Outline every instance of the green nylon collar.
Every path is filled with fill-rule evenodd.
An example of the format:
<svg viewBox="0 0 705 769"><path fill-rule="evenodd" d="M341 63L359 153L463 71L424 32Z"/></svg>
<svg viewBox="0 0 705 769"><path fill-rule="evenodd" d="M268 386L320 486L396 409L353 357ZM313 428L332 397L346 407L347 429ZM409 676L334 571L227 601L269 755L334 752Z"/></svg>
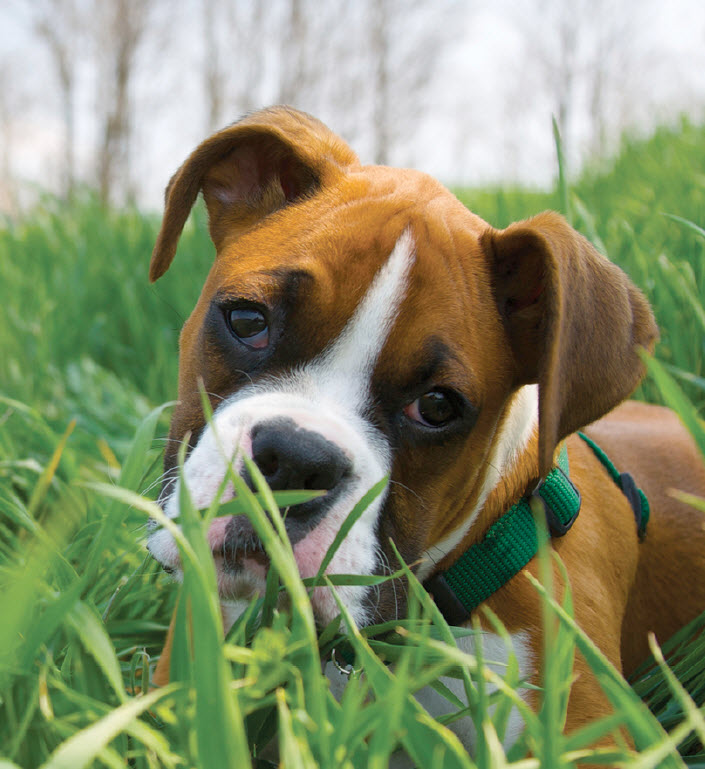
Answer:
<svg viewBox="0 0 705 769"><path fill-rule="evenodd" d="M460 625L469 620L471 612L525 567L538 551L538 536L531 500L539 500L546 514L549 531L553 537L563 536L571 527L578 515L581 501L579 492L570 479L567 450L564 444L559 454L558 464L532 492L521 499L490 527L483 540L467 549L450 568L432 577L424 583L449 624ZM597 444L580 432L580 437L590 446L634 508L640 539L644 535L649 513L648 501L628 473L620 474Z"/></svg>
<svg viewBox="0 0 705 769"><path fill-rule="evenodd" d="M625 495L633 508L640 542L644 539L650 515L650 508L648 500L644 492L637 487L632 475L626 472L620 473L599 445L584 433L578 432L579 437L590 447L606 469L615 483Z"/></svg>

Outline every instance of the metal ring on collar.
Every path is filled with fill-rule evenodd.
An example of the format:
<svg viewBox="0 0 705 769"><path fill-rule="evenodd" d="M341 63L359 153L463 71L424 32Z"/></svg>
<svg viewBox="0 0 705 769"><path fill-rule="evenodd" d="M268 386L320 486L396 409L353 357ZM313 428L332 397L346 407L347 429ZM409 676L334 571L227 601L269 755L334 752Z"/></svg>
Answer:
<svg viewBox="0 0 705 769"><path fill-rule="evenodd" d="M347 664L345 668L338 662L336 654L336 649L334 648L331 653L331 660L334 665L339 671L339 672L348 677L361 672L362 668L355 669L351 664Z"/></svg>

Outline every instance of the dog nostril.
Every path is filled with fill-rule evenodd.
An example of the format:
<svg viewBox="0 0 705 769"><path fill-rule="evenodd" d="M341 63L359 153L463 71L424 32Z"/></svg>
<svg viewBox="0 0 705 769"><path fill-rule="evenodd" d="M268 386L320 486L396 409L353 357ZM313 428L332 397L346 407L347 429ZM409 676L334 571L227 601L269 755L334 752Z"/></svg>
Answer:
<svg viewBox="0 0 705 769"><path fill-rule="evenodd" d="M305 479L303 486L304 490L327 490L324 484L326 482L322 479L320 474L315 474Z"/></svg>
<svg viewBox="0 0 705 769"><path fill-rule="evenodd" d="M277 474L279 467L279 458L276 452L272 450L265 450L255 455L254 460L257 466L265 477L266 478L270 478Z"/></svg>
<svg viewBox="0 0 705 769"><path fill-rule="evenodd" d="M329 491L336 487L342 478L346 468L341 464L332 463L318 468L304 479L303 486L304 490L310 490Z"/></svg>

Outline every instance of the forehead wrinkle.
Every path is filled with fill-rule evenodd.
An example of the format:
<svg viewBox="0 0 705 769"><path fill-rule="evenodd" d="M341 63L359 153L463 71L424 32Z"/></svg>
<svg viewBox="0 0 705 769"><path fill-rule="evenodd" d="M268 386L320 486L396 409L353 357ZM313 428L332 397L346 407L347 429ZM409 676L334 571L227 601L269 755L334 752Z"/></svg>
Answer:
<svg viewBox="0 0 705 769"><path fill-rule="evenodd" d="M415 259L415 243L408 228L401 235L387 260L378 271L362 301L334 344L325 354L317 366L319 375L328 380L334 380L346 390L346 396L358 406L369 390L371 376L378 358L388 338L407 290L409 273Z"/></svg>
<svg viewBox="0 0 705 769"><path fill-rule="evenodd" d="M403 385L403 389L412 390L415 386L424 385L428 386L435 381L438 385L452 386L467 396L472 392L474 382L472 376L454 350L437 335L433 334L420 345L414 357L415 364L410 370ZM399 367L395 359L389 364Z"/></svg>

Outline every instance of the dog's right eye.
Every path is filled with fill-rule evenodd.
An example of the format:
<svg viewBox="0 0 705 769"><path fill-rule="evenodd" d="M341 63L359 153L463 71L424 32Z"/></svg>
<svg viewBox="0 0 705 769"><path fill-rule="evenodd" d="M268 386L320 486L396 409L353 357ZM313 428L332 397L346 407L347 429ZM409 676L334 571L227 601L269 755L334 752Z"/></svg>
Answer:
<svg viewBox="0 0 705 769"><path fill-rule="evenodd" d="M226 311L226 320L230 330L236 338L249 347L256 349L262 349L268 346L269 338L269 326L263 312L255 308L245 308L241 307L232 309Z"/></svg>
<svg viewBox="0 0 705 769"><path fill-rule="evenodd" d="M442 388L435 388L427 392L405 407L404 414L411 420L427 427L439 428L445 426L459 415L458 405L452 393Z"/></svg>

